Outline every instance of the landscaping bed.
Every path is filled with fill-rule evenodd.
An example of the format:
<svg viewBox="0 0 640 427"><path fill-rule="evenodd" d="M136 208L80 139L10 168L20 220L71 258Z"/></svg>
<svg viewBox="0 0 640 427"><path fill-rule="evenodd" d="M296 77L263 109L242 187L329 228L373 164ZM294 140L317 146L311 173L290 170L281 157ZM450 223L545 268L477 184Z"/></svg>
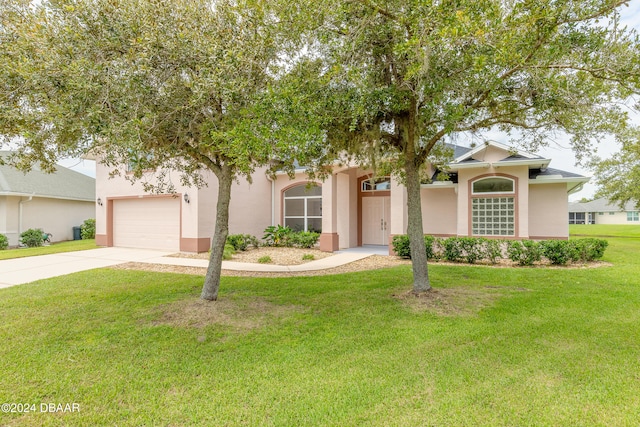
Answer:
<svg viewBox="0 0 640 427"><path fill-rule="evenodd" d="M287 247L259 247L257 248L249 248L245 251L241 251L234 253L229 261L237 262L258 263L261 258L269 256L272 260L267 264L282 265L298 265L325 258L334 255L331 253L323 252L315 248L308 249ZM191 254L187 253L178 253L170 256L185 258L200 259L209 259L210 253ZM306 259L302 259L307 255Z"/></svg>

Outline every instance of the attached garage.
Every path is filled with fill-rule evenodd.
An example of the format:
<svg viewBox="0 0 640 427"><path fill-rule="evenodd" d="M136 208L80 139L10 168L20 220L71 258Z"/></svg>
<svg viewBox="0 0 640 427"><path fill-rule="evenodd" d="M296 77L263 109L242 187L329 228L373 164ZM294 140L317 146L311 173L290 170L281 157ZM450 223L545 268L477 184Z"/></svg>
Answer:
<svg viewBox="0 0 640 427"><path fill-rule="evenodd" d="M181 223L181 206L179 198L171 197L148 197L146 198L130 198L113 200L113 245L120 247L143 248L150 248L162 250L180 251Z"/></svg>

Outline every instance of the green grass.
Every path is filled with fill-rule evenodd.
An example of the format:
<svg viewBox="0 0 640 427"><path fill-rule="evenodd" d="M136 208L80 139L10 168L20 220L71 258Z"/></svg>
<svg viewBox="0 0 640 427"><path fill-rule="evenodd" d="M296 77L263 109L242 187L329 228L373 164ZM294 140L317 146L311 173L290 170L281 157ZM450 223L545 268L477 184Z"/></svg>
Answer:
<svg viewBox="0 0 640 427"><path fill-rule="evenodd" d="M27 257L67 252L79 251L98 248L95 243L95 239L89 239L85 240L79 240L54 243L48 246L37 247L33 248L24 248L16 249L0 250L0 260Z"/></svg>
<svg viewBox="0 0 640 427"><path fill-rule="evenodd" d="M592 224L590 225L570 225L569 227L571 236L581 236L604 237L629 237L640 238L640 225L618 225L596 224Z"/></svg>
<svg viewBox="0 0 640 427"><path fill-rule="evenodd" d="M640 270L637 260L640 238L612 238L604 260L615 265L591 269L533 268L510 269L475 266L430 266L430 277L442 298L430 310L416 309L417 300L395 298L410 289L411 269L404 267L345 275L267 279L224 277L218 306L226 314L204 326L190 317L204 305L197 305L202 277L121 270L94 270L0 290L0 402L47 403L80 403L79 414L0 414L0 425L23 426L93 425L138 426L142 425L203 426L221 425L436 426L636 426L640 417ZM183 324L169 322L163 314L171 307L184 318Z"/></svg>

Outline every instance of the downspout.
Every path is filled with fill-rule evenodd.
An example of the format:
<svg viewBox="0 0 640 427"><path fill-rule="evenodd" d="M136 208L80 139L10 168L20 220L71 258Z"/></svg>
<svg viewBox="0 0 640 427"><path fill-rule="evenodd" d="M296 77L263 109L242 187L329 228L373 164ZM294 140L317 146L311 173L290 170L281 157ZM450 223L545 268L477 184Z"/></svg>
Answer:
<svg viewBox="0 0 640 427"><path fill-rule="evenodd" d="M18 231L18 235L19 237L22 232L23 214L23 203L31 202L35 193L34 193L30 195L28 200L23 200L22 197L19 203L19 222Z"/></svg>

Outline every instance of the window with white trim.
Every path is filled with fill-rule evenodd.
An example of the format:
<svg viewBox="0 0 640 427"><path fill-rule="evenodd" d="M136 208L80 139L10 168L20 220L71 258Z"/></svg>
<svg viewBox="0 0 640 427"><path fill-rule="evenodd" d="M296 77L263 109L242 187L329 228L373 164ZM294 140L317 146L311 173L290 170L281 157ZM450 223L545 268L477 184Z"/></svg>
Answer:
<svg viewBox="0 0 640 427"><path fill-rule="evenodd" d="M322 191L320 186L314 184L308 187L305 183L288 189L284 193L284 225L289 227L295 231L308 231L321 232L322 226Z"/></svg>
<svg viewBox="0 0 640 427"><path fill-rule="evenodd" d="M640 220L640 215L638 211L628 211L627 214L627 221L630 222L639 222Z"/></svg>
<svg viewBox="0 0 640 427"><path fill-rule="evenodd" d="M390 177L386 176L388 177L373 178L362 181L362 192L379 191L387 191L391 189L391 184Z"/></svg>
<svg viewBox="0 0 640 427"><path fill-rule="evenodd" d="M515 236L515 184L513 179L498 177L490 177L477 180L472 183L472 197L471 201L472 213L472 235L477 236Z"/></svg>

